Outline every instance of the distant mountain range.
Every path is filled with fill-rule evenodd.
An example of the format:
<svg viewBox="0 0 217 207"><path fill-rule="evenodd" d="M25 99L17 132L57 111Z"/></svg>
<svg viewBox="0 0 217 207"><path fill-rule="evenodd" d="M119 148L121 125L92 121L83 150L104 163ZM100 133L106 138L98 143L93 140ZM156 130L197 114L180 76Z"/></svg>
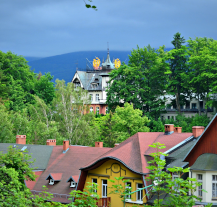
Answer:
<svg viewBox="0 0 217 207"><path fill-rule="evenodd" d="M89 66L91 69L93 59L97 57L98 57L102 63L103 57L105 61L107 56L107 51L85 51L81 52L74 52L60 55L43 58L35 57L25 57L27 60L29 65L34 72L37 73L41 72L43 74L50 72L54 77L53 81L55 81L57 78L61 80L63 79L67 82L66 83L71 81L76 71L76 67L79 70L84 70ZM129 60L128 54L129 56L131 53L131 51L109 51L110 56L111 60L118 58L122 61L123 61L127 64ZM170 50L170 48L169 48L165 50Z"/></svg>

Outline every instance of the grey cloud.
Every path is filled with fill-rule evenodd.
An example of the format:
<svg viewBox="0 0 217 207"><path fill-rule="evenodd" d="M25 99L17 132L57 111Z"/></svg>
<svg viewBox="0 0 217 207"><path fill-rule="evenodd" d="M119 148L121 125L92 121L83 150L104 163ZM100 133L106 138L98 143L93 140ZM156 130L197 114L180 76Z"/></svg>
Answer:
<svg viewBox="0 0 217 207"><path fill-rule="evenodd" d="M179 31L186 38L199 36L202 37L206 36L217 39L216 22L217 14L216 10L217 6L217 0L124 0L93 0L92 4L96 4L98 11L86 9L82 0L15 0L2 0L0 3L0 50L6 51L10 50L18 54L26 56L48 56L66 53L75 51L92 50L106 50L107 41L109 41L111 50L130 50L138 45L143 47L149 44L153 47L157 47L164 45L171 48L171 41L175 33Z"/></svg>

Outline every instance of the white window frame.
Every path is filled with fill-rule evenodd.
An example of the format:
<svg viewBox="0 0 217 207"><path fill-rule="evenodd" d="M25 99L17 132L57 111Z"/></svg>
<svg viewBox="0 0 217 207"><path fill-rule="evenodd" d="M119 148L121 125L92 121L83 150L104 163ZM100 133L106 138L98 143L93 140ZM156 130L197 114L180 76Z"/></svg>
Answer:
<svg viewBox="0 0 217 207"><path fill-rule="evenodd" d="M54 180L51 178L49 181L49 185L54 185Z"/></svg>
<svg viewBox="0 0 217 207"><path fill-rule="evenodd" d="M136 197L137 201L143 202L143 190L139 191L136 192ZM139 185L144 185L141 183L137 183L136 185L137 189L135 190L138 190L142 188L143 187L139 188ZM139 198L140 196L140 200Z"/></svg>
<svg viewBox="0 0 217 207"><path fill-rule="evenodd" d="M110 113L109 112L108 107L106 107L106 114Z"/></svg>
<svg viewBox="0 0 217 207"><path fill-rule="evenodd" d="M76 183L73 181L70 182L70 187L74 188L75 186L76 188Z"/></svg>
<svg viewBox="0 0 217 207"><path fill-rule="evenodd" d="M107 198L107 184L107 180L102 180L102 198ZM105 193L106 195L103 195L103 188L105 188ZM103 181L106 181L106 184L103 183Z"/></svg>
<svg viewBox="0 0 217 207"><path fill-rule="evenodd" d="M126 182L126 188L130 188L132 191L132 183L130 182ZM129 200L127 201L131 200L131 195L127 195L126 198L126 200ZM130 186L127 186L128 185Z"/></svg>
<svg viewBox="0 0 217 207"><path fill-rule="evenodd" d="M96 107L96 114L99 114L99 107Z"/></svg>
<svg viewBox="0 0 217 207"><path fill-rule="evenodd" d="M198 186L198 197L202 198L203 194L202 194L203 179L203 174L197 174L197 181L202 184L201 186Z"/></svg>
<svg viewBox="0 0 217 207"><path fill-rule="evenodd" d="M212 175L212 199L216 199L217 197L217 175Z"/></svg>
<svg viewBox="0 0 217 207"><path fill-rule="evenodd" d="M90 112L93 112L93 107L90 107Z"/></svg>
<svg viewBox="0 0 217 207"><path fill-rule="evenodd" d="M89 94L91 98L91 103L93 100L93 94Z"/></svg>
<svg viewBox="0 0 217 207"><path fill-rule="evenodd" d="M177 174L172 174L172 178L173 182L175 179L181 177ZM176 186L173 186L173 190L177 189L176 188Z"/></svg>
<svg viewBox="0 0 217 207"><path fill-rule="evenodd" d="M96 96L95 101L98 102L99 102L99 94L96 94Z"/></svg>
<svg viewBox="0 0 217 207"><path fill-rule="evenodd" d="M92 183L98 184L97 183L97 178L92 178ZM94 188L93 190L96 194L97 193L97 189ZM96 182L93 181L96 180Z"/></svg>

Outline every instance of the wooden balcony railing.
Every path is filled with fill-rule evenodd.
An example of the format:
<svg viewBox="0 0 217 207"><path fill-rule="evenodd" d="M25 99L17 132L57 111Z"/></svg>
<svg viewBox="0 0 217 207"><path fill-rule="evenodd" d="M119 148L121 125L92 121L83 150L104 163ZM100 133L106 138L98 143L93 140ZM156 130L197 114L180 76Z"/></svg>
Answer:
<svg viewBox="0 0 217 207"><path fill-rule="evenodd" d="M97 201L97 206L100 207L110 207L111 199L112 198L108 197L106 198L100 198L98 202Z"/></svg>

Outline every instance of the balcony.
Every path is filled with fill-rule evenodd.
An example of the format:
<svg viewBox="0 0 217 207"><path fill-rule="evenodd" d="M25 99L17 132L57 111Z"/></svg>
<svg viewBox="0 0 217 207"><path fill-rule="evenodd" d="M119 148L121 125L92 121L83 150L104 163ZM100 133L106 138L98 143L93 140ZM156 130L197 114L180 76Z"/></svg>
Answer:
<svg viewBox="0 0 217 207"><path fill-rule="evenodd" d="M105 198L100 198L98 202L96 203L98 207L109 207L111 202L111 198L109 197Z"/></svg>

